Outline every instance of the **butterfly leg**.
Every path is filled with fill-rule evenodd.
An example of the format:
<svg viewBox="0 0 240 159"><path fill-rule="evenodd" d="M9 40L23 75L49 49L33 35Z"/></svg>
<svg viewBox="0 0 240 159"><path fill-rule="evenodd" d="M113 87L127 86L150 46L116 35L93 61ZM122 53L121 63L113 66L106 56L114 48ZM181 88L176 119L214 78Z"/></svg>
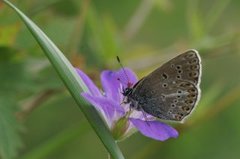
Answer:
<svg viewBox="0 0 240 159"><path fill-rule="evenodd" d="M143 107L139 107L141 112L142 112L143 117L146 122L148 126L150 126L149 121L152 121L150 120L152 119L148 118L147 113L141 108Z"/></svg>

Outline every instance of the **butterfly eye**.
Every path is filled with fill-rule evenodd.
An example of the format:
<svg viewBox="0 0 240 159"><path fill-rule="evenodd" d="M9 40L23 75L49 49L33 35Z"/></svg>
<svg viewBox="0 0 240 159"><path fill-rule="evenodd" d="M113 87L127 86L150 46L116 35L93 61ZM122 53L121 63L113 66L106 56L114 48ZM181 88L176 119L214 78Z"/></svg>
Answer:
<svg viewBox="0 0 240 159"><path fill-rule="evenodd" d="M132 88L127 88L125 89L124 89L122 94L125 96L129 96L127 95L131 94L132 90Z"/></svg>

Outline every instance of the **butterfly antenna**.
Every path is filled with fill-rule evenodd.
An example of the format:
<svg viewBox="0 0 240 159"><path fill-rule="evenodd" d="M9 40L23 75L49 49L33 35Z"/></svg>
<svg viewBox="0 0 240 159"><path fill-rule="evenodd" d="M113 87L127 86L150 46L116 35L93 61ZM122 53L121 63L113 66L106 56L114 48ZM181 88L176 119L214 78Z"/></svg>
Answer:
<svg viewBox="0 0 240 159"><path fill-rule="evenodd" d="M123 70L124 73L127 79L128 83L130 82L130 81L125 69L122 64L119 57L117 55L116 57L118 62Z"/></svg>

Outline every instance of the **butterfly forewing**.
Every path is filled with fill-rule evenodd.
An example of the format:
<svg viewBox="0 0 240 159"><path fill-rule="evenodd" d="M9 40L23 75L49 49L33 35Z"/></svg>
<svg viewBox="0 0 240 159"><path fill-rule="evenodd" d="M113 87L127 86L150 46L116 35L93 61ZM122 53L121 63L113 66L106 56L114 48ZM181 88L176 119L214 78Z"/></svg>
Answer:
<svg viewBox="0 0 240 159"><path fill-rule="evenodd" d="M131 100L137 101L138 107L147 113L161 119L180 121L184 119L193 109L197 103L200 97L200 90L199 88L201 72L201 60L196 50L190 50L174 58L161 66L143 79L134 86L131 96Z"/></svg>

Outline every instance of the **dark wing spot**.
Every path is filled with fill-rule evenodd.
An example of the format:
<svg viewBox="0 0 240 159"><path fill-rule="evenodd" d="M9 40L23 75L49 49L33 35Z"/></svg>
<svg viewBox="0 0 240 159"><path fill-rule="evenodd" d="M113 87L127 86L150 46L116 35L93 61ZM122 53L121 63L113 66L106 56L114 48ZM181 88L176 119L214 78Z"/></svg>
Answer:
<svg viewBox="0 0 240 159"><path fill-rule="evenodd" d="M178 85L181 87L191 87L192 85L190 83L184 82L182 82Z"/></svg>
<svg viewBox="0 0 240 159"><path fill-rule="evenodd" d="M178 102L178 99L174 99L173 102L176 103Z"/></svg>
<svg viewBox="0 0 240 159"><path fill-rule="evenodd" d="M191 98L196 98L196 94L190 94L186 97Z"/></svg>
<svg viewBox="0 0 240 159"><path fill-rule="evenodd" d="M177 75L177 77L176 75L177 79L181 79L181 75Z"/></svg>
<svg viewBox="0 0 240 159"><path fill-rule="evenodd" d="M178 72L180 75L183 71L182 70L178 70Z"/></svg>
<svg viewBox="0 0 240 159"><path fill-rule="evenodd" d="M197 71L194 71L189 73L189 77L194 78L198 77L198 75L199 75Z"/></svg>
<svg viewBox="0 0 240 159"><path fill-rule="evenodd" d="M182 110L188 112L190 111L190 107L186 106L184 106L183 105Z"/></svg>
<svg viewBox="0 0 240 159"><path fill-rule="evenodd" d="M192 93L196 93L198 91L194 88L191 88L187 90L189 91L187 92Z"/></svg>
<svg viewBox="0 0 240 159"><path fill-rule="evenodd" d="M165 73L162 74L163 79L168 79L168 75Z"/></svg>
<svg viewBox="0 0 240 159"><path fill-rule="evenodd" d="M195 70L199 69L199 65L191 65L190 68L191 70Z"/></svg>
<svg viewBox="0 0 240 159"><path fill-rule="evenodd" d="M151 90L150 92L151 94L155 94L155 90Z"/></svg>
<svg viewBox="0 0 240 159"><path fill-rule="evenodd" d="M180 94L182 93L182 90L178 90L177 93Z"/></svg>
<svg viewBox="0 0 240 159"><path fill-rule="evenodd" d="M167 83L163 83L162 86L164 88L165 88L169 85Z"/></svg>
<svg viewBox="0 0 240 159"><path fill-rule="evenodd" d="M182 67L181 65L178 65L177 64L176 69L180 70Z"/></svg>
<svg viewBox="0 0 240 159"><path fill-rule="evenodd" d="M191 52L189 53L184 57L189 58L194 58L195 57L195 53Z"/></svg>
<svg viewBox="0 0 240 159"><path fill-rule="evenodd" d="M189 104L193 104L195 102L191 99L189 99L184 101L186 102L184 103Z"/></svg>
<svg viewBox="0 0 240 159"><path fill-rule="evenodd" d="M199 61L195 58L191 60L190 63L191 64L195 64Z"/></svg>
<svg viewBox="0 0 240 159"><path fill-rule="evenodd" d="M171 107L175 108L173 107L176 107L176 104L172 103L171 106Z"/></svg>
<svg viewBox="0 0 240 159"><path fill-rule="evenodd" d="M174 117L175 119L179 121L182 120L182 119L184 115L181 113L177 113L179 114L175 114Z"/></svg>

